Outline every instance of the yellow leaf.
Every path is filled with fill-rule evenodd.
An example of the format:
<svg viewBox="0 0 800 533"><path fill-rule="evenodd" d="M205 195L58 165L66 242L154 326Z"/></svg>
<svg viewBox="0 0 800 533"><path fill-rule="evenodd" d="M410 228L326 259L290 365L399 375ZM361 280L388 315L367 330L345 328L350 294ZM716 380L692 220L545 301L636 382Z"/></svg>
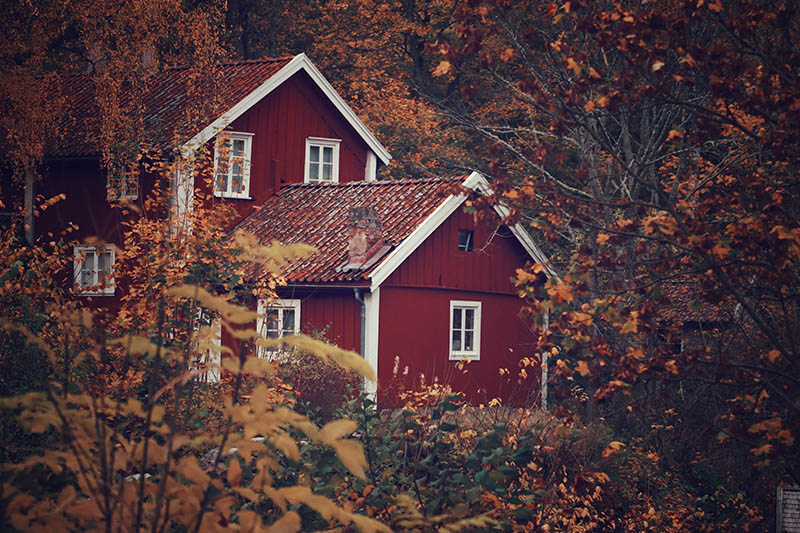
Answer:
<svg viewBox="0 0 800 533"><path fill-rule="evenodd" d="M300 531L301 527L301 517L294 511L290 511L286 513L266 530L267 533L294 533Z"/></svg>
<svg viewBox="0 0 800 533"><path fill-rule="evenodd" d="M502 61L507 63L513 56L515 51L511 48L507 48L501 53L500 58Z"/></svg>
<svg viewBox="0 0 800 533"><path fill-rule="evenodd" d="M720 242L719 242L713 247L712 251L713 255L720 259L724 259L730 252L730 248Z"/></svg>
<svg viewBox="0 0 800 533"><path fill-rule="evenodd" d="M651 70L654 72L656 72L664 67L664 62L660 60L658 60L653 63Z"/></svg>
<svg viewBox="0 0 800 533"><path fill-rule="evenodd" d="M325 442L337 440L353 432L357 427L356 422L349 420L338 420L328 423L322 428L319 434L319 440Z"/></svg>
<svg viewBox="0 0 800 533"><path fill-rule="evenodd" d="M586 362L582 360L580 361L579 361L576 368L579 374L583 375L581 376L586 376L590 373L589 368Z"/></svg>
<svg viewBox="0 0 800 533"><path fill-rule="evenodd" d="M452 67L451 63L446 60L442 60L439 64L433 71L432 73L434 77L439 77L443 76L447 74L451 71Z"/></svg>
<svg viewBox="0 0 800 533"><path fill-rule="evenodd" d="M599 233L597 236L596 240L598 244L603 245L610 239L610 235L605 233Z"/></svg>
<svg viewBox="0 0 800 533"><path fill-rule="evenodd" d="M590 101L587 101L584 107L584 108L587 113L591 113L595 108L595 104L592 100L588 100Z"/></svg>
<svg viewBox="0 0 800 533"><path fill-rule="evenodd" d="M352 473L364 481L366 478L366 470L368 463L364 454L362 446L357 442L350 440L338 440L333 447L343 465Z"/></svg>
<svg viewBox="0 0 800 533"><path fill-rule="evenodd" d="M204 472L200 468L195 457L186 457L180 462L178 471L183 477L192 482L205 488L210 480L209 476Z"/></svg>
<svg viewBox="0 0 800 533"><path fill-rule="evenodd" d="M781 352L778 350L772 350L765 354L767 359L770 363L775 363L776 360L781 356Z"/></svg>
<svg viewBox="0 0 800 533"><path fill-rule="evenodd" d="M677 138L679 139L683 137L683 135L680 131L673 129L671 129L668 133L667 140L669 141L673 139Z"/></svg>
<svg viewBox="0 0 800 533"><path fill-rule="evenodd" d="M232 457L228 466L226 477L231 486L234 487L238 486L241 481L241 477L242 471L239 461L236 457Z"/></svg>
<svg viewBox="0 0 800 533"><path fill-rule="evenodd" d="M579 75L581 71L581 67L572 57L568 57L566 61L567 61L567 67L572 70L576 74L574 75Z"/></svg>

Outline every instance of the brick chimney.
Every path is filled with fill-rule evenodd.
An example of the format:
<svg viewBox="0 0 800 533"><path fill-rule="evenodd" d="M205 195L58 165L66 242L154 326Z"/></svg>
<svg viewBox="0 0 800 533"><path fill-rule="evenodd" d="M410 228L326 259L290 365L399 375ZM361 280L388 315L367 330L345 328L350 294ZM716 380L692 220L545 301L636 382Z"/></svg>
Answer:
<svg viewBox="0 0 800 533"><path fill-rule="evenodd" d="M384 241L382 224L376 210L368 207L349 208L347 229L348 247L348 260L341 270L352 270L368 268L384 255L389 248Z"/></svg>

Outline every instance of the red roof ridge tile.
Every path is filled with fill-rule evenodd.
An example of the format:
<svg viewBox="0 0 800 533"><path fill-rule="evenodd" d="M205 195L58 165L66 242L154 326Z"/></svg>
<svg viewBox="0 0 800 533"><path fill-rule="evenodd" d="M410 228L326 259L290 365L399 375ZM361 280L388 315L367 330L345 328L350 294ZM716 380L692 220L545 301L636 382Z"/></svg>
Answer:
<svg viewBox="0 0 800 533"><path fill-rule="evenodd" d="M392 179L386 180L367 181L363 180L335 183L325 182L303 183L293 183L282 186L281 191L289 189L308 187L366 187L389 186L402 186L422 184L449 183L449 182L458 183L463 182L464 177L431 177L427 178Z"/></svg>

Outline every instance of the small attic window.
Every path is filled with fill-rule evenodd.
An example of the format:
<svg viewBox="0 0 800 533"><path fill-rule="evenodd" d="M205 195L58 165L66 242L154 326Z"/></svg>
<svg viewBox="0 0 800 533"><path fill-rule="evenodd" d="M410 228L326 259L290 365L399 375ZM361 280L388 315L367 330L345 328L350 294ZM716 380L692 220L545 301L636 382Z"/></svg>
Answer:
<svg viewBox="0 0 800 533"><path fill-rule="evenodd" d="M341 140L310 137L306 139L305 172L304 181L307 183L338 183L339 165L339 153Z"/></svg>
<svg viewBox="0 0 800 533"><path fill-rule="evenodd" d="M474 235L473 230L459 229L458 234L458 251L469 252L473 251L473 243Z"/></svg>

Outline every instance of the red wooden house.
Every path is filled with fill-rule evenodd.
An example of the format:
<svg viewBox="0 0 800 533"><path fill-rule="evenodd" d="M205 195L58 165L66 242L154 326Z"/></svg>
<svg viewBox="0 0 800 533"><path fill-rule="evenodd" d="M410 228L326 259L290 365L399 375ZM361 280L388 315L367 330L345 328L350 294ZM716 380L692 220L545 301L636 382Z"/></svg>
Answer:
<svg viewBox="0 0 800 533"><path fill-rule="evenodd" d="M319 251L285 270L287 285L279 289L280 300L258 304L265 312L259 326L265 336L276 337L297 331L308 332L324 329L327 338L342 347L362 353L378 374L377 392L418 387L422 381L446 383L478 403L496 397L521 401L539 398L538 366L530 369L530 378L522 387L517 385L518 362L524 357L535 358L534 335L528 322L519 316L520 301L510 277L528 260L548 265L545 257L520 225L505 226L500 222L507 213L499 206L495 221L479 222L464 210L465 196L457 192L459 184L489 194L487 181L477 172L465 179L421 179L398 181L363 181L334 184L309 183L286 186L266 201L263 208L244 219L238 226L268 242L275 238L285 244L303 242L315 246ZM459 362L469 360L466 373L455 368ZM500 376L501 367L511 370L511 378Z"/></svg>
<svg viewBox="0 0 800 533"><path fill-rule="evenodd" d="M290 268L277 302L258 302L261 332L274 338L298 331L325 330L328 340L362 353L378 373L378 392L401 384L415 387L421 380L447 382L476 400L509 395L515 383L504 383L499 368L515 369L520 358L532 355L536 333L518 316L520 304L510 276L529 260L548 263L522 226L504 227L502 206L495 221L478 223L464 208L465 197L459 193L458 182L489 195L486 179L476 173L463 180L434 179L378 182L377 171L391 157L304 54L293 57L229 63L218 67L212 82L196 85L188 69L168 69L151 80L141 98L143 140L151 151L174 163L168 186L173 191L172 216L179 222L200 190L217 202L228 202L236 209L238 226L266 240L277 239L285 243L308 242L320 251ZM124 164L107 172L97 156L93 85L84 77L67 78L69 134L53 144L36 193L47 197L63 193L67 198L36 220L36 234L62 230L72 221L80 227L73 235L79 242L93 236L122 247L120 197L140 203L156 184L155 176ZM91 297L112 308L121 290L113 282L114 247L87 243L76 247L73 285L77 295ZM212 155L214 182L195 181L191 160L203 149ZM460 360L470 360L466 374L454 369ZM29 200L35 184L30 179L26 186Z"/></svg>

